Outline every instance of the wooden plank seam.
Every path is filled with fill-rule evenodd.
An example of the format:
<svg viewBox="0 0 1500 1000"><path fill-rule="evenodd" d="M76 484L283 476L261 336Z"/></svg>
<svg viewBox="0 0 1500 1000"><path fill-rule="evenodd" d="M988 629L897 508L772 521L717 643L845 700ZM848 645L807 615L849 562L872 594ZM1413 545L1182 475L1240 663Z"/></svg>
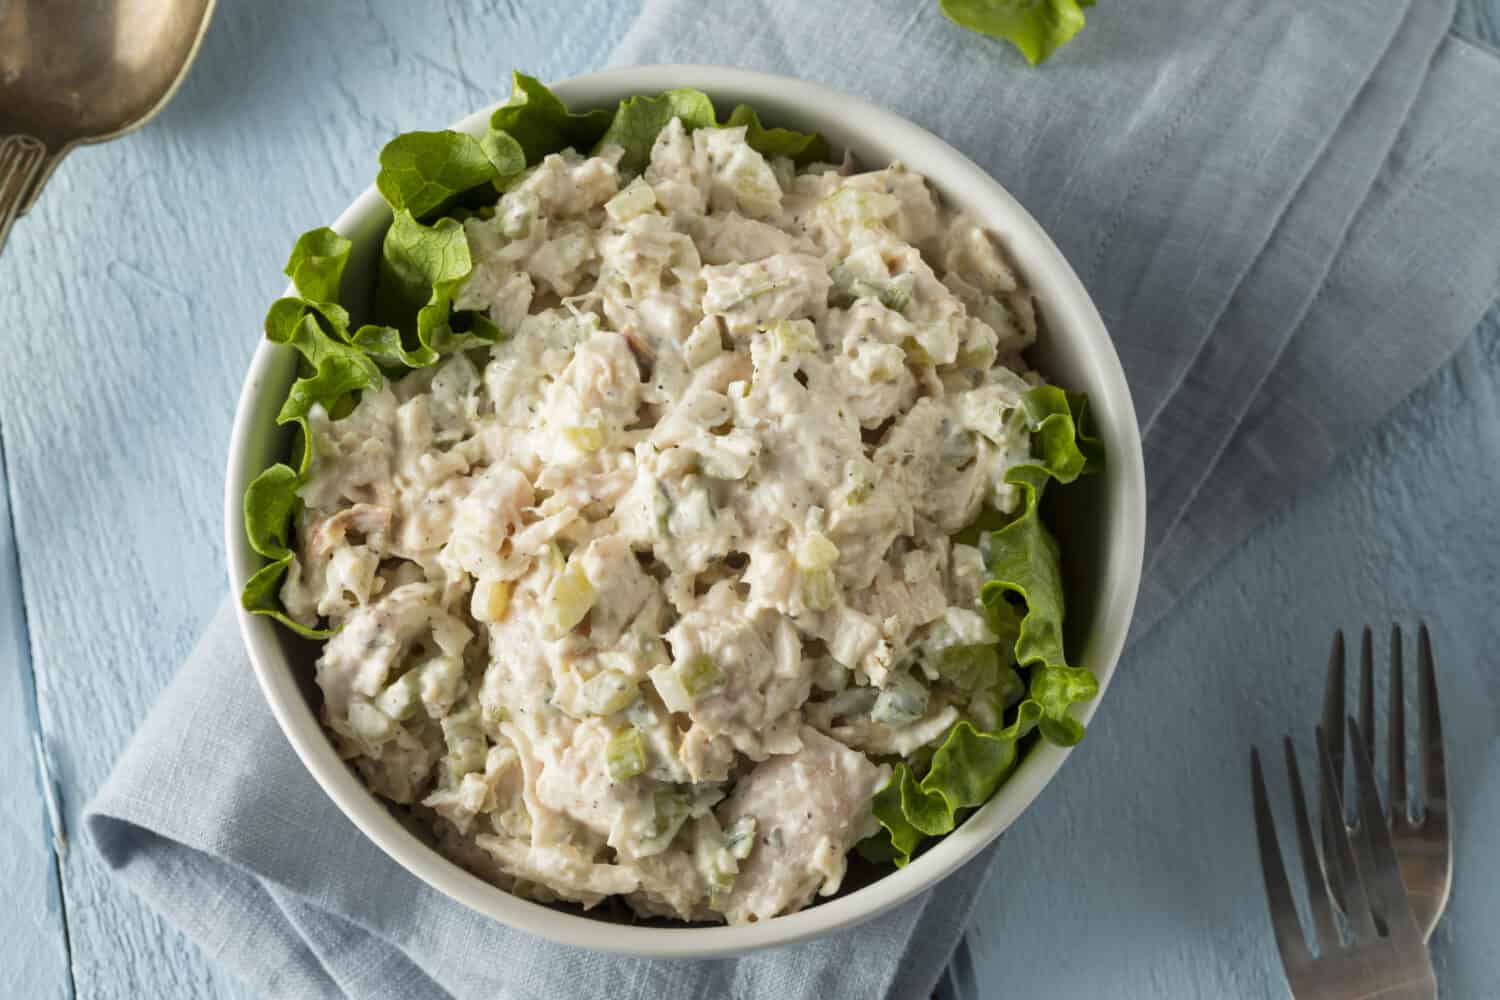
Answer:
<svg viewBox="0 0 1500 1000"><path fill-rule="evenodd" d="M12 488L14 477L9 474L8 455L5 446L4 426L0 423L0 485L5 491L4 501L5 519L0 525L0 533L9 544L0 548L0 552L9 549L8 565L0 565L0 574L8 574L16 581L18 633L14 643L20 662L18 671L23 689L27 724L31 731L36 779L44 804L46 820L49 827L48 849L50 866L49 887L57 899L62 928L69 1000L76 996L71 938L62 873L62 864L67 844L59 792L47 757L45 735L42 728L35 675L35 662L17 540L15 497Z"/></svg>

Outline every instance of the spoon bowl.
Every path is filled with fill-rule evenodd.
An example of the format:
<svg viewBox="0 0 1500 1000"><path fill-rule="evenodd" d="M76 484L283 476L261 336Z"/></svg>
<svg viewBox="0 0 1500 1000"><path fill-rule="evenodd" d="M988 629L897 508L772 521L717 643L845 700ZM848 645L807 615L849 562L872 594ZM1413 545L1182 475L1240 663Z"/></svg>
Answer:
<svg viewBox="0 0 1500 1000"><path fill-rule="evenodd" d="M59 160L76 145L109 140L142 126L167 102L185 75L210 20L214 0L12 0L0 4L0 248L14 219L28 209Z"/></svg>

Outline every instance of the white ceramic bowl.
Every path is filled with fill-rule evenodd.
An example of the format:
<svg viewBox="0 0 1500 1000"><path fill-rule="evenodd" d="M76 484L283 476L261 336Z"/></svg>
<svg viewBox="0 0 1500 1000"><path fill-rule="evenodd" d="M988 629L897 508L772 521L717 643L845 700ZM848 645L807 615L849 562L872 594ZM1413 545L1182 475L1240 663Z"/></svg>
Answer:
<svg viewBox="0 0 1500 1000"><path fill-rule="evenodd" d="M1102 698L1125 640L1142 567L1145 509L1142 451L1132 403L1117 355L1091 299L1063 256L1031 216L994 180L956 150L921 128L887 111L831 89L785 77L707 66L647 66L606 71L561 82L554 89L573 109L614 105L624 97L687 85L704 90L722 109L748 102L768 124L822 132L837 149L851 149L863 164L877 166L898 159L930 179L949 204L962 206L1001 236L1037 299L1047 332L1031 358L1051 380L1086 393L1108 457L1105 471L1058 494L1069 602L1069 652L1098 675L1101 694L1077 713L1086 722ZM408 831L337 756L315 717L309 650L268 619L240 611L240 628L264 694L288 739L317 781L355 825L408 871L462 904L514 927L571 945L644 956L707 957L797 941L867 920L933 885L982 849L1011 824L1056 773L1070 751L1044 743L1035 747L991 801L908 866L794 914L744 926L628 926L520 899L462 870ZM285 455L288 442L273 419L296 372L294 351L261 341L239 399L228 460L225 507L229 581L236 595L259 564L242 531L241 504L245 487L259 471ZM371 284L378 245L391 215L372 184L333 224L355 243L344 287L346 296ZM469 115L452 128L476 134L484 132L492 108Z"/></svg>

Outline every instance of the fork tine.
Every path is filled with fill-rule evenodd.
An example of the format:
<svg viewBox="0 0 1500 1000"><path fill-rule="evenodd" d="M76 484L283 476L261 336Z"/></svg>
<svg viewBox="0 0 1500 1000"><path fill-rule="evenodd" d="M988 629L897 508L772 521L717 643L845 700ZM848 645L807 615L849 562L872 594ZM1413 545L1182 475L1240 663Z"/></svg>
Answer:
<svg viewBox="0 0 1500 1000"><path fill-rule="evenodd" d="M1400 625L1392 627L1390 661L1391 669L1388 723L1388 775L1387 798L1390 824L1394 828L1397 824L1408 825L1409 816L1404 711L1404 673L1403 636Z"/></svg>
<svg viewBox="0 0 1500 1000"><path fill-rule="evenodd" d="M1284 966L1290 976L1293 968L1308 962L1311 958L1298 917L1277 838L1258 751L1252 748L1251 761L1254 809L1258 844L1273 931Z"/></svg>
<svg viewBox="0 0 1500 1000"><path fill-rule="evenodd" d="M1285 754L1294 809L1295 824L1306 882L1309 906L1313 919L1313 944L1320 955L1338 947L1339 941L1321 864L1316 849L1293 742L1289 736L1284 741Z"/></svg>
<svg viewBox="0 0 1500 1000"><path fill-rule="evenodd" d="M1345 878L1343 883L1344 911L1355 940L1367 939L1373 936L1375 931L1369 900L1356 865L1348 832L1342 821L1343 811L1342 798L1335 783L1330 747L1326 733L1320 727L1317 731L1324 799L1334 804L1338 820L1330 825L1335 857Z"/></svg>
<svg viewBox="0 0 1500 1000"><path fill-rule="evenodd" d="M1337 630L1334 636L1329 660L1322 712L1322 725L1332 745L1333 786L1342 790L1345 704L1345 638L1342 630ZM1331 827L1336 822L1343 828L1343 813L1338 801L1328 798L1329 783L1318 781L1321 843L1323 849L1324 869L1330 892L1339 908L1345 907L1343 870ZM1316 765L1314 775L1320 773Z"/></svg>
<svg viewBox="0 0 1500 1000"><path fill-rule="evenodd" d="M1419 630L1418 668L1422 795L1424 806L1424 827L1430 827L1439 832L1446 832L1448 822L1446 784L1442 729L1430 636L1427 626L1423 623Z"/></svg>
<svg viewBox="0 0 1500 1000"><path fill-rule="evenodd" d="M1364 734L1364 747L1366 755L1373 761L1375 755L1374 740L1375 734L1372 635L1372 631L1367 625L1362 632L1360 663L1360 687L1359 718L1360 726ZM1394 640L1399 642L1399 632Z"/></svg>
<svg viewBox="0 0 1500 1000"><path fill-rule="evenodd" d="M1337 630L1334 636L1329 662L1322 712L1322 726L1329 735L1330 741L1335 742L1338 748L1333 757L1336 777L1342 778L1344 725L1345 659L1345 638L1342 630Z"/></svg>
<svg viewBox="0 0 1500 1000"><path fill-rule="evenodd" d="M1356 752L1352 758L1357 807L1363 843L1368 853L1360 859L1360 877L1372 896L1379 900L1379 910L1390 936L1395 937L1401 934L1421 940L1403 882L1390 832L1384 824L1371 762L1367 754ZM1360 727L1351 718L1350 725L1357 744L1362 733Z"/></svg>

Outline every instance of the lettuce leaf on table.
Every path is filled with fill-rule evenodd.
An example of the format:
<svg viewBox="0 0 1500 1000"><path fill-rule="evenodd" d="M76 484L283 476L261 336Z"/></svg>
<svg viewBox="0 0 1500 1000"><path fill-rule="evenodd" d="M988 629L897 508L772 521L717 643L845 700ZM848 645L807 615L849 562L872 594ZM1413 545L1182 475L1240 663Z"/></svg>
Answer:
<svg viewBox="0 0 1500 1000"><path fill-rule="evenodd" d="M907 762L897 763L889 783L874 797L873 810L885 832L861 850L868 857L883 857L904 867L924 838L951 833L962 812L986 803L1017 764L1020 741L1035 729L1046 741L1069 747L1083 737L1083 726L1068 713L1071 705L1096 695L1098 682L1089 670L1067 665L1063 644L1064 592L1057 542L1042 521L1038 505L1048 480L1068 484L1103 461L1099 443L1082 430L1087 398L1052 386L1040 386L1024 394L1023 409L1032 438L1033 462L1011 468L1005 480L1022 490L1021 510L999 528L981 531L978 538L990 578L981 589L981 600L998 634L1009 640L1017 667L1026 673L1026 695L1015 708L1010 723L992 732L978 730L968 720L956 723L932 757L930 766L920 778ZM1001 673L997 683L1014 684L1014 679Z"/></svg>
<svg viewBox="0 0 1500 1000"><path fill-rule="evenodd" d="M1084 9L1094 6L1094 0L941 0L941 9L948 18L963 27L989 37L1012 42L1032 65L1045 61L1057 48L1065 44L1085 26Z"/></svg>

